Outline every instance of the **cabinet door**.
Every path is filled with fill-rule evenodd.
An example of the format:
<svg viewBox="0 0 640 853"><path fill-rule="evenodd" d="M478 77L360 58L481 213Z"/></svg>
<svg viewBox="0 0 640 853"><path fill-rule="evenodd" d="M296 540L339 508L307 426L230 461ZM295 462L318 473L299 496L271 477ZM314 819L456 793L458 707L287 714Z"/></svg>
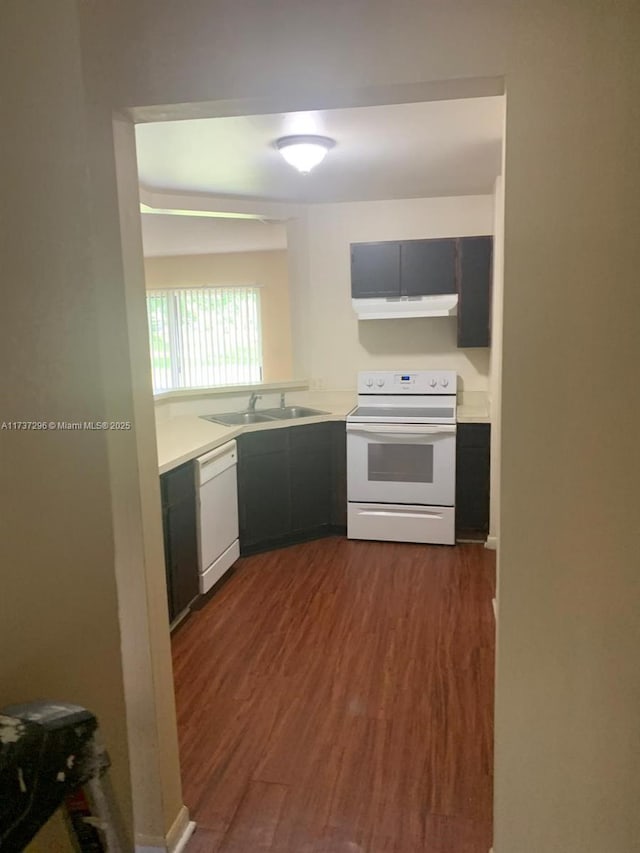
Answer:
<svg viewBox="0 0 640 853"><path fill-rule="evenodd" d="M490 484L490 424L459 424L457 436L456 487L456 534L464 538L486 538L489 530Z"/></svg>
<svg viewBox="0 0 640 853"><path fill-rule="evenodd" d="M165 574L167 597L169 620L171 624L177 614L173 602L172 591L170 549L169 531L168 508L163 503L162 513L163 527L163 535L165 566Z"/></svg>
<svg viewBox="0 0 640 853"><path fill-rule="evenodd" d="M290 532L291 516L289 471L288 430L274 430L240 436L238 440L238 491L240 542L242 552L251 547L284 537Z"/></svg>
<svg viewBox="0 0 640 853"><path fill-rule="evenodd" d="M290 430L290 450L292 533L310 532L324 527L328 528L331 516L331 423L295 427Z"/></svg>
<svg viewBox="0 0 640 853"><path fill-rule="evenodd" d="M458 347L486 347L490 345L490 312L493 238L484 236L483 237L459 238L459 293L458 316Z"/></svg>
<svg viewBox="0 0 640 853"><path fill-rule="evenodd" d="M353 298L396 297L400 295L400 253L399 242L380 242L378 243L360 243L351 245L351 290Z"/></svg>
<svg viewBox="0 0 640 853"><path fill-rule="evenodd" d="M162 503L166 578L170 621L174 620L191 602L198 595L199 589L196 516L196 502L193 463L187 463L165 474L160 477Z"/></svg>
<svg viewBox="0 0 640 853"><path fill-rule="evenodd" d="M407 241L400 244L400 273L401 295L414 296L456 293L456 238L446 239L420 240Z"/></svg>
<svg viewBox="0 0 640 853"><path fill-rule="evenodd" d="M178 467L168 472L161 476L161 493L163 506L173 505L184 500L195 500L195 484L193 463L189 462Z"/></svg>
<svg viewBox="0 0 640 853"><path fill-rule="evenodd" d="M165 516L167 528L168 560L167 571L169 582L170 616L171 620L184 611L198 594L199 590L195 501L184 500L167 508Z"/></svg>

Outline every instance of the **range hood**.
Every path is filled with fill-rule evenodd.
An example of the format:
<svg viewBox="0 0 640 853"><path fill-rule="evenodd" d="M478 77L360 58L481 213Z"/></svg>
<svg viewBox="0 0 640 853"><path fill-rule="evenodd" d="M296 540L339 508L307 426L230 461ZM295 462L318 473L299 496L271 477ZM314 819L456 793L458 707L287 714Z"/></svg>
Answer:
<svg viewBox="0 0 640 853"><path fill-rule="evenodd" d="M455 316L457 312L458 294L443 294L442 295L363 298L352 298L352 304L359 320L412 318L413 317L442 317Z"/></svg>

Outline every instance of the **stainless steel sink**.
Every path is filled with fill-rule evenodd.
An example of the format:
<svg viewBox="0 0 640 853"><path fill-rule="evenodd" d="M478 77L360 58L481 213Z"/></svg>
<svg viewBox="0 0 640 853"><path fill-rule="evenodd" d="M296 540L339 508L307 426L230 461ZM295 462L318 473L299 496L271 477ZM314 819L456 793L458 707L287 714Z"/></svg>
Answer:
<svg viewBox="0 0 640 853"><path fill-rule="evenodd" d="M259 412L232 412L213 415L201 416L207 420L218 424L230 426L235 425L242 425L266 422L274 420L274 418Z"/></svg>
<svg viewBox="0 0 640 853"><path fill-rule="evenodd" d="M327 412L302 406L288 406L256 411L232 412L200 417L212 422L227 426L260 423L276 420L295 419L327 414Z"/></svg>
<svg viewBox="0 0 640 853"><path fill-rule="evenodd" d="M295 419L328 414L327 412L302 406L285 406L287 407L262 410L262 413L273 419Z"/></svg>

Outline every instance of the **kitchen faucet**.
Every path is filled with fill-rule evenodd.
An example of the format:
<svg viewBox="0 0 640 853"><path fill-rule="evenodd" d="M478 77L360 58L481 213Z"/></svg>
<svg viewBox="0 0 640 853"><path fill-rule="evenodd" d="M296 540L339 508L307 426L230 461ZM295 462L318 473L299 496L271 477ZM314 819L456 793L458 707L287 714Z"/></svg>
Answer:
<svg viewBox="0 0 640 853"><path fill-rule="evenodd" d="M285 408L285 393L283 392L281 392L280 397L280 408L283 409Z"/></svg>
<svg viewBox="0 0 640 853"><path fill-rule="evenodd" d="M262 398L263 396L255 393L251 393L247 407L247 411L254 412L257 400Z"/></svg>

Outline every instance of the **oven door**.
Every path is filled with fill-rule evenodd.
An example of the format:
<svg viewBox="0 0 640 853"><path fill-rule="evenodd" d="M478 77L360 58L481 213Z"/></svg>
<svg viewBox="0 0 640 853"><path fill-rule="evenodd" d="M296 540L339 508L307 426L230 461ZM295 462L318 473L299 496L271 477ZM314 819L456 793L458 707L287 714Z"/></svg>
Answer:
<svg viewBox="0 0 640 853"><path fill-rule="evenodd" d="M455 491L456 425L380 424L347 423L347 453L348 501L359 502L443 506L454 506Z"/></svg>

